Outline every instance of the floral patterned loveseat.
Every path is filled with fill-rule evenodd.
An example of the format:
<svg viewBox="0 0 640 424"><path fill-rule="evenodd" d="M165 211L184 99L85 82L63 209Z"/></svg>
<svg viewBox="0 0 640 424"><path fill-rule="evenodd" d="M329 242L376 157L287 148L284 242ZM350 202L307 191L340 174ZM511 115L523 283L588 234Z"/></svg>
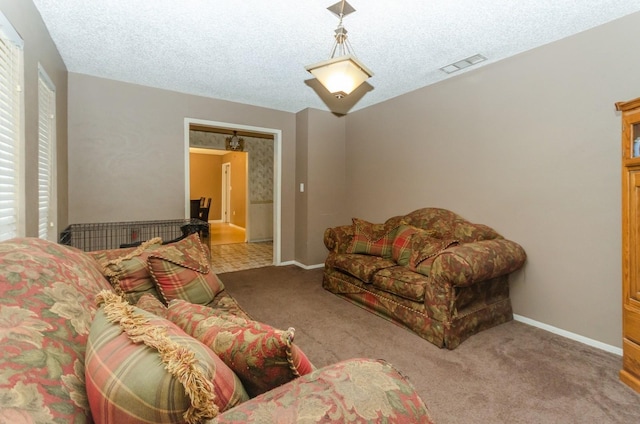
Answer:
<svg viewBox="0 0 640 424"><path fill-rule="evenodd" d="M329 251L325 264L323 283L325 289L378 315L410 330L439 347L453 349L473 334L512 319L513 315L509 294L509 275L523 266L527 255L520 245L503 237L486 225L470 223L453 212L439 208L423 208L402 216L391 217L383 224L373 224L358 218L353 218L353 224L326 229L323 242Z"/></svg>
<svg viewBox="0 0 640 424"><path fill-rule="evenodd" d="M293 341L293 329L282 331L251 320L230 296L208 266L204 249L196 234L174 244L149 243L137 248L87 253L73 248L33 238L14 239L0 243L0 423L140 423L199 422L242 423L345 422L391 422L432 423L428 410L407 379L385 361L356 358L316 370Z"/></svg>

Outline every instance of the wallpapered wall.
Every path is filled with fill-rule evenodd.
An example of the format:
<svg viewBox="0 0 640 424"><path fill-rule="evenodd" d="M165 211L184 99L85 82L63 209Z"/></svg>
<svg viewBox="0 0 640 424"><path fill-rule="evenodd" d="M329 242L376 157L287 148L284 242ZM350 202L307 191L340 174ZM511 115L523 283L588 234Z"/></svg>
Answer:
<svg viewBox="0 0 640 424"><path fill-rule="evenodd" d="M244 151L248 152L249 162L249 200L251 204L269 203L273 203L274 168L273 170L274 158L274 145L273 140L254 137L242 137L244 140ZM230 136L224 134L220 134L192 130L190 133L190 147L202 147L225 150L225 138Z"/></svg>

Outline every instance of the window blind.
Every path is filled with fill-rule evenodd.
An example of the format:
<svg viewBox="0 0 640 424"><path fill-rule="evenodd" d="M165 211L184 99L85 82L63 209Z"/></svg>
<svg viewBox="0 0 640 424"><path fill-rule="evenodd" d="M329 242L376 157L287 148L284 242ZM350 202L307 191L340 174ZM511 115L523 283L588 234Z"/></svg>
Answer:
<svg viewBox="0 0 640 424"><path fill-rule="evenodd" d="M53 84L43 68L39 66L38 91L39 118L38 135L38 210L39 214L38 223L38 234L40 238L56 241L57 237L55 226L55 199L54 192L55 160L55 90Z"/></svg>
<svg viewBox="0 0 640 424"><path fill-rule="evenodd" d="M3 15L0 15L0 240L4 240L21 235L20 196L21 192L20 169L20 158L22 138L21 134L22 96L21 92L22 70L22 41Z"/></svg>

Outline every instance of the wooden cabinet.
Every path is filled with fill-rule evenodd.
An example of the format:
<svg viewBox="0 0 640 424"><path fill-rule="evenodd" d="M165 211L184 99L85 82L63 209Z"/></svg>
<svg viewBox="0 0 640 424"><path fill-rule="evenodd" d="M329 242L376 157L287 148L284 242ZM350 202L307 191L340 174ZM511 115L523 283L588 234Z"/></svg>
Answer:
<svg viewBox="0 0 640 424"><path fill-rule="evenodd" d="M622 283L623 341L623 358L620 379L635 390L640 392L640 98L626 102L616 102L616 109L622 112Z"/></svg>

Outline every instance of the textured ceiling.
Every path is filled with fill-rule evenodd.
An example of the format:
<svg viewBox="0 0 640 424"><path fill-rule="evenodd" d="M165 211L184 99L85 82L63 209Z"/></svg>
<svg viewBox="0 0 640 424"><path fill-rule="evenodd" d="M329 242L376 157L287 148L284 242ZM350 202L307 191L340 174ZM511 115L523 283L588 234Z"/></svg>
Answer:
<svg viewBox="0 0 640 424"><path fill-rule="evenodd" d="M327 59L333 44L333 33L338 23L338 18L327 10L336 0L48 0L34 0L69 71L181 92L293 112L309 107L328 110L327 106L314 91L312 77L303 67ZM348 0L357 11L343 20L356 56L376 74L368 81L372 88L350 110L356 110L397 96L605 23L640 10L640 0L404 0L400 1ZM487 61L451 75L444 74L439 68L476 54L487 57Z"/></svg>

